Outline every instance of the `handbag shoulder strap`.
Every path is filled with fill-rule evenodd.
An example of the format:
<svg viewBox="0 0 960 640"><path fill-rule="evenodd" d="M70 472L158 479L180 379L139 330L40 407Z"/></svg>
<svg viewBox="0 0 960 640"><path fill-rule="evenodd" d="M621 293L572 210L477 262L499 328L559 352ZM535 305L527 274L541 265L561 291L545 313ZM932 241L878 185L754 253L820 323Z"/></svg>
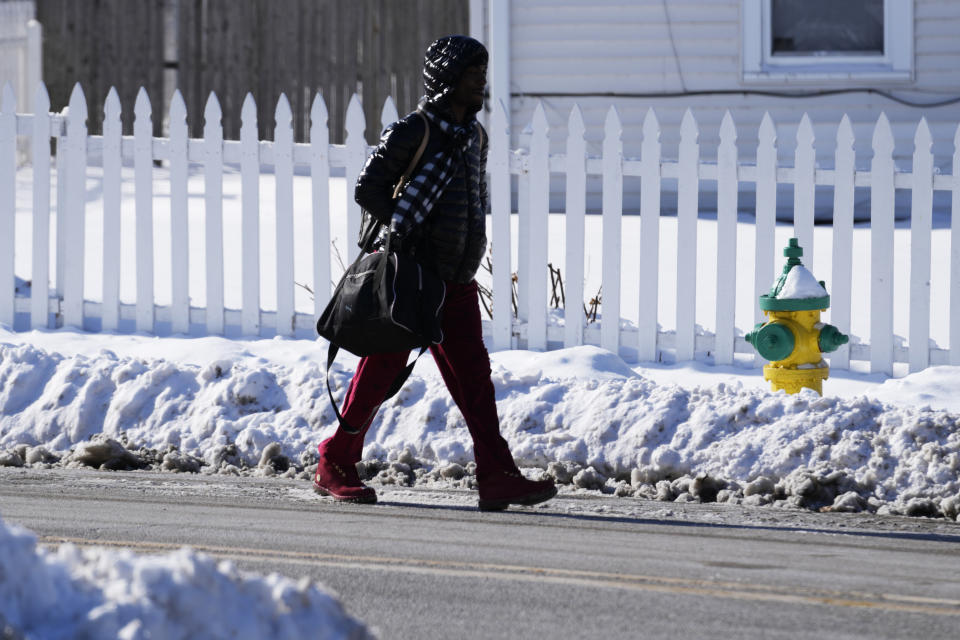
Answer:
<svg viewBox="0 0 960 640"><path fill-rule="evenodd" d="M362 432L375 416L383 402L396 395L412 372L417 360L427 350L427 346L422 347L415 359L404 367L396 376L383 399L372 411L366 422L358 428L351 427L343 417L333 396L329 378L331 367L339 350L337 345L332 342L329 345L326 372L326 384L331 405L336 416L340 427L350 434L356 434Z"/></svg>
<svg viewBox="0 0 960 640"><path fill-rule="evenodd" d="M415 112L423 122L424 126L424 133L420 143L411 161L395 187L393 194L394 200L398 197L400 191L406 183L422 157L428 143L430 131L429 123L424 115L418 108Z"/></svg>

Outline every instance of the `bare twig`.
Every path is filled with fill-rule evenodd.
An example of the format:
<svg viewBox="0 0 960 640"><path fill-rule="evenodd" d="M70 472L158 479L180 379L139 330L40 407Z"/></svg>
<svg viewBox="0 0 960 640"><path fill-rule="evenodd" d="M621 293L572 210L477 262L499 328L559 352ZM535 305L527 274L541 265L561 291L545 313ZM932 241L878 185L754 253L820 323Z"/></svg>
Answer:
<svg viewBox="0 0 960 640"><path fill-rule="evenodd" d="M548 262L548 270L550 279L551 287L551 294L550 298L549 303L553 308L557 308L558 299L557 292L556 274L552 264Z"/></svg>
<svg viewBox="0 0 960 640"><path fill-rule="evenodd" d="M492 291L478 284L478 291L481 302L489 318L492 319ZM485 262L481 263L481 267L492 276L492 261L490 257L491 249L489 249Z"/></svg>
<svg viewBox="0 0 960 640"><path fill-rule="evenodd" d="M550 304L555 308L565 307L565 297L563 289L562 275L559 269L554 267L551 263L548 263L548 268L550 272L551 285L552 289Z"/></svg>
<svg viewBox="0 0 960 640"><path fill-rule="evenodd" d="M565 290L561 270L548 263L548 267L552 291L549 304L554 308L566 308ZM602 285L596 295L583 305L583 310L588 322L595 322L601 303ZM492 319L492 291L482 285L478 285L479 298L488 317ZM511 301L514 317L518 317L518 284L519 278L518 273L514 271L511 275ZM493 272L492 260L489 254L480 266L492 276Z"/></svg>
<svg viewBox="0 0 960 640"><path fill-rule="evenodd" d="M480 301L489 319L492 319L492 312L491 308L492 304L492 291L483 286L478 284L478 292Z"/></svg>
<svg viewBox="0 0 960 640"><path fill-rule="evenodd" d="M312 301L315 297L315 295L313 291L308 285L301 283L295 281L295 285L300 287L307 291Z"/></svg>
<svg viewBox="0 0 960 640"><path fill-rule="evenodd" d="M565 295L562 277L561 277L559 269L557 269L557 275L560 291L561 303L565 309L565 305L566 307Z"/></svg>
<svg viewBox="0 0 960 640"><path fill-rule="evenodd" d="M597 312L602 302L601 294L602 292L602 284L597 293L589 302L589 311L586 305L584 305L584 309L588 322L592 323L596 321Z"/></svg>
<svg viewBox="0 0 960 640"><path fill-rule="evenodd" d="M338 247L337 246L336 239L334 239L330 242L333 248L334 254L342 270L346 271L347 268Z"/></svg>

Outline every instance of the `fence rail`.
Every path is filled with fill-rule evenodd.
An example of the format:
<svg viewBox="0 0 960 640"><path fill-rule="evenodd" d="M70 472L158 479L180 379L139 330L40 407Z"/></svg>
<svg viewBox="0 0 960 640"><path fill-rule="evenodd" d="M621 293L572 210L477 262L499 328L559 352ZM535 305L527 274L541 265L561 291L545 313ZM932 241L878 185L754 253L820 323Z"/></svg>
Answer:
<svg viewBox="0 0 960 640"><path fill-rule="evenodd" d="M871 189L871 344L848 344L830 358L833 368L849 368L851 360L869 361L871 370L892 374L894 362L905 362L913 372L935 364L960 364L960 251L950 254L950 349L930 346L930 257L933 190L952 191L952 211L960 211L960 127L956 136L953 175L939 175L933 168L930 131L923 119L917 128L912 172L896 172L892 158L893 137L886 117L877 120L873 140L874 160L869 171L854 170L852 126L845 116L838 127L835 168L816 168L811 122L805 115L799 127L794 167L777 167L775 128L768 115L761 124L756 166L738 162L735 125L729 113L723 120L716 162L700 158L697 123L691 111L685 114L677 161L663 159L656 114L650 109L643 126L642 158L623 158L620 117L612 106L606 118L601 158L586 156L582 116L576 106L570 113L565 154L549 155L549 132L542 106L533 114L529 149L511 149L505 110L498 104L489 124L493 286L492 319L485 325L495 350L524 347L535 350L592 343L648 362L671 350L681 362L707 350L718 364L732 364L735 353L753 353L733 321L736 297L766 293L776 265L774 194L779 183L794 185L794 231L808 255L814 255L814 189L821 184L834 187L832 323L849 332L853 244L853 188ZM294 143L289 101L282 95L276 106L274 141L258 140L257 107L249 94L243 104L240 140L223 140L221 104L212 92L205 105L203 139L188 139L185 100L176 92L169 108L169 138L153 137L153 109L144 89L136 97L134 135L122 136L119 99L113 90L105 101L103 136L87 135L86 100L79 84L74 89L67 114L50 113L46 88L40 84L35 96L36 114L17 114L12 87L4 87L0 109L0 322L13 326L16 312L29 313L31 328L65 325L83 328L96 317L103 331L117 330L121 319L134 320L137 331L155 332L158 322L167 323L176 334L201 325L208 334L222 334L227 326L239 326L243 335L293 335L296 330L309 330L330 296L331 219L328 201L331 169L344 170L348 186L354 182L369 150L364 138L365 117L357 95L346 108L346 144L330 144L327 107L319 94L312 99L310 143ZM587 325L583 316L585 186L588 175L603 176L602 317L621 319L622 194L624 177L639 177L642 189L639 248L642 273L657 273L660 254L677 254L676 331L665 331L657 324L658 278L639 278L641 306L636 327L603 320ZM703 180L717 180L716 334L698 331L695 315L697 275L684 256L697 255L698 187ZM17 297L14 284L15 144L17 135L33 138L32 288L30 297ZM549 175L566 175L566 277L571 311L562 327L550 322L547 306ZM296 169L309 172L312 188L314 314L297 313L294 304L293 249L293 176ZM84 242L63 240L83 238L85 207L84 181L89 157L103 160L103 300L95 303L83 297ZM239 164L241 177L242 308L224 308L223 179L225 164ZM172 304L159 307L154 297L154 161L166 161L170 168ZM189 164L201 165L204 177L206 307L191 307L188 279L187 181ZM261 309L259 179L262 165L272 165L275 174L277 310ZM136 231L136 303L122 305L119 298L121 168L125 161L134 165ZM908 297L893 299L894 189L912 190L910 280ZM756 183L756 278L736 273L737 191L740 182ZM47 297L49 247L51 138L56 141L58 177L56 295ZM660 246L660 192L665 179L678 181L677 246ZM906 348L892 331L894 304L910 305L910 333ZM511 178L519 176L518 234L511 232ZM360 218L358 205L347 199L347 238L357 237ZM398 118L392 99L385 101L380 117L384 126ZM512 272L519 272L518 317L512 310ZM960 247L960 224L953 215L951 247ZM510 267L513 246L518 257L515 269ZM735 285L753 280L752 291ZM350 242L348 258L358 251Z"/></svg>

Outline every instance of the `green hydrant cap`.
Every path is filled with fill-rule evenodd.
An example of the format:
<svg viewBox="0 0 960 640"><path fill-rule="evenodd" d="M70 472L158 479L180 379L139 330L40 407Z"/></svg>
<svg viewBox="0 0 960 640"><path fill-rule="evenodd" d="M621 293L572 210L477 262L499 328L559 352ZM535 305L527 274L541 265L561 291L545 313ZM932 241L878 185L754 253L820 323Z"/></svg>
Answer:
<svg viewBox="0 0 960 640"><path fill-rule="evenodd" d="M830 298L821 281L818 287L811 285L809 281L816 282L812 275L802 264L800 258L804 254L797 238L791 238L783 251L787 261L778 279L769 293L759 297L759 305L762 310L771 311L785 311L818 310L829 308ZM790 295L786 297L781 297L784 293L784 286L790 279L792 284L799 283L803 285L801 295ZM795 269L799 270L791 276L791 272ZM802 295L810 292L814 295Z"/></svg>
<svg viewBox="0 0 960 640"><path fill-rule="evenodd" d="M788 265L792 266L801 264L800 258L803 254L803 249L799 245L799 240L796 238L791 238L788 242L788 246L784 248L783 255L788 258Z"/></svg>
<svg viewBox="0 0 960 640"><path fill-rule="evenodd" d="M769 361L777 361L786 359L793 351L795 344L793 333L784 325L774 322L761 326L747 336L747 341L751 343L762 357Z"/></svg>

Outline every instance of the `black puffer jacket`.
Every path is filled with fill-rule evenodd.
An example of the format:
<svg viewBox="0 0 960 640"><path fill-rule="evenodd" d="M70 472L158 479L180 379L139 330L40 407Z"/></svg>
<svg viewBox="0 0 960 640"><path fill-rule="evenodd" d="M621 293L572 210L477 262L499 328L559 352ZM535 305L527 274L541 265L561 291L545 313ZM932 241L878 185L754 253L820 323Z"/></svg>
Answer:
<svg viewBox="0 0 960 640"><path fill-rule="evenodd" d="M423 224L415 230L407 246L422 264L445 280L467 284L473 279L486 250L485 218L471 214L470 198L479 199L482 213L487 211L487 190L485 172L488 145L486 133L470 114L471 124L481 130L463 159L470 167L459 164L447 187L436 202ZM424 135L424 119L414 112L389 126L384 132L377 147L367 161L357 181L354 198L363 208L385 224L389 224L394 209L393 190L412 159ZM434 43L428 51L424 75L428 102L452 121L445 104L449 92L446 88L455 85L466 66L477 63L478 47L483 51L482 63L486 64L486 52L477 41L462 36L453 36ZM451 148L457 143L431 121L428 145L412 175L416 175L424 163L444 148Z"/></svg>

